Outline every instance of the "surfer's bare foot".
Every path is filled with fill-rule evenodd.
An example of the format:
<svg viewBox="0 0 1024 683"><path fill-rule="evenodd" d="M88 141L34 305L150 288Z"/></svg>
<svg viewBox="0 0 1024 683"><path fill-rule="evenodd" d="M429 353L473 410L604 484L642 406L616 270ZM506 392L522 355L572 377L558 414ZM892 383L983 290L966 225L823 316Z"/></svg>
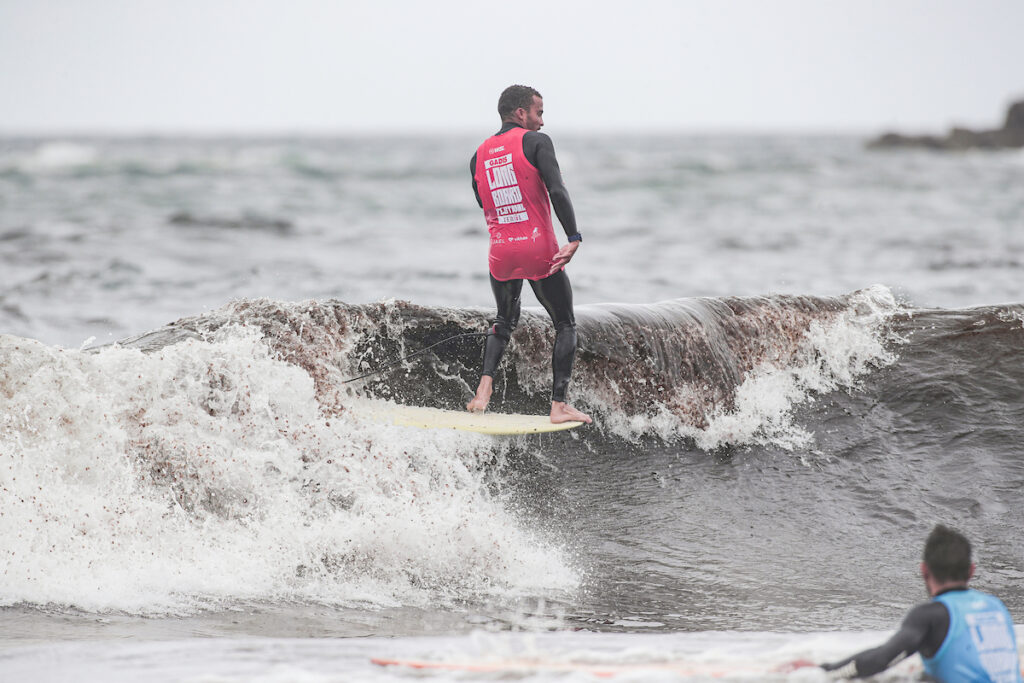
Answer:
<svg viewBox="0 0 1024 683"><path fill-rule="evenodd" d="M488 405L492 392L493 382L493 378L487 375L482 376L475 396L466 406L467 410L471 412L484 412Z"/></svg>
<svg viewBox="0 0 1024 683"><path fill-rule="evenodd" d="M588 424L592 423L592 419L587 415L563 402L552 401L550 420L552 423L557 424L572 421L580 421Z"/></svg>

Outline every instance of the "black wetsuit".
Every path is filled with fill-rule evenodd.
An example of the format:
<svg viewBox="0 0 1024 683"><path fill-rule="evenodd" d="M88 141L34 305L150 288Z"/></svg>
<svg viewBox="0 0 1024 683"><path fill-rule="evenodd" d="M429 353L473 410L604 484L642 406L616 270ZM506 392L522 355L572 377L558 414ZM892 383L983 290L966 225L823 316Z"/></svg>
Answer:
<svg viewBox="0 0 1024 683"><path fill-rule="evenodd" d="M822 668L848 678L859 678L872 676L919 652L925 658L933 658L946 638L950 625L950 617L948 609L940 602L932 601L915 606L905 617L897 633L881 646L864 651L838 662L820 665ZM967 589L958 587L949 589L943 593Z"/></svg>
<svg viewBox="0 0 1024 683"><path fill-rule="evenodd" d="M571 285L563 269L541 280L530 280L531 288L551 318L556 330L552 361L553 376L552 401L565 402L576 350L577 340L573 310ZM538 131L528 131L522 138L524 156L537 169L546 187L555 213L568 237L578 236L574 211L568 192L564 185L552 142L548 136ZM497 314L486 342L482 374L493 377L520 315L522 280L500 281L491 276L490 280L497 307ZM470 165L473 189L479 206L483 206L475 178L477 155L473 154ZM519 126L515 123L506 122L497 134L501 134Z"/></svg>

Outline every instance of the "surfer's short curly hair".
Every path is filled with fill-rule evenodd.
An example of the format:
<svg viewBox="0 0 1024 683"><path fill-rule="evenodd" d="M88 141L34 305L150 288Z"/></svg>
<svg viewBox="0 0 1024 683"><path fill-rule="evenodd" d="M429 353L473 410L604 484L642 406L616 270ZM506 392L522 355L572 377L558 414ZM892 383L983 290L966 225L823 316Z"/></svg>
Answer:
<svg viewBox="0 0 1024 683"><path fill-rule="evenodd" d="M508 87L502 92L499 98L497 108L500 117L504 120L509 117L519 108L529 109L533 102L533 97L543 97L536 89L529 86L515 84Z"/></svg>
<svg viewBox="0 0 1024 683"><path fill-rule="evenodd" d="M936 580L943 581L961 581L966 582L970 577L971 555L971 545L967 538L962 534L950 528L940 524L933 529L926 540L923 557L923 561Z"/></svg>

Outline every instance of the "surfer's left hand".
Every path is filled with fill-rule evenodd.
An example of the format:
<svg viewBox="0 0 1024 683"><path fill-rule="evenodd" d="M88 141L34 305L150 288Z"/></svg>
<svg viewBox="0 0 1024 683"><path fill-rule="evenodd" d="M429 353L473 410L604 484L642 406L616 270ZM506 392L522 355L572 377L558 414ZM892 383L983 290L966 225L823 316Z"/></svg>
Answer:
<svg viewBox="0 0 1024 683"><path fill-rule="evenodd" d="M560 248L553 258L551 268L549 271L548 276L552 275L569 263L581 243L580 241L574 241L566 244Z"/></svg>

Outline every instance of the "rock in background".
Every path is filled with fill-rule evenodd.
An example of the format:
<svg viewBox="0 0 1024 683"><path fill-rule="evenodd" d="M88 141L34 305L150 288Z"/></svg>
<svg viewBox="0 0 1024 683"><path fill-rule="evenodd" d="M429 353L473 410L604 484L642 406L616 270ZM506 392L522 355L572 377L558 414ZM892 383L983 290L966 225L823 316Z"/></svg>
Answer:
<svg viewBox="0 0 1024 683"><path fill-rule="evenodd" d="M909 136L890 132L868 142L867 147L876 149L897 148L923 148L941 150L962 150L976 148L993 149L1016 148L1024 147L1024 100L1012 103L1007 112L1004 126L1000 129L976 131L968 129L955 127L944 137L932 136Z"/></svg>

